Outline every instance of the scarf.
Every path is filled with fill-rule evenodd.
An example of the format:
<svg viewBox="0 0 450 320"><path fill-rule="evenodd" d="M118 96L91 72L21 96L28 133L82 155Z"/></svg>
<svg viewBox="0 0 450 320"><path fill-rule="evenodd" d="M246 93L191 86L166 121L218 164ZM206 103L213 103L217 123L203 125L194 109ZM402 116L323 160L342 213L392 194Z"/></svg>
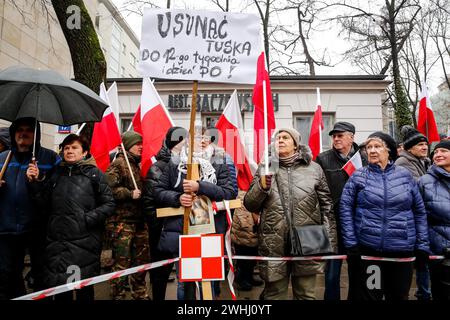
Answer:
<svg viewBox="0 0 450 320"><path fill-rule="evenodd" d="M217 180L215 170L210 161L214 153L214 148L210 143L206 148L199 152L193 152L193 163L199 163L200 169L200 181L204 181L216 184ZM180 159L180 163L178 165L178 176L177 181L174 187L175 188L180 184L181 180L181 174L187 174L188 148L184 145L179 155Z"/></svg>
<svg viewBox="0 0 450 320"><path fill-rule="evenodd" d="M300 157L300 155L298 151L296 151L292 156L283 158L280 157L279 159L280 163L280 166L287 167L291 167Z"/></svg>

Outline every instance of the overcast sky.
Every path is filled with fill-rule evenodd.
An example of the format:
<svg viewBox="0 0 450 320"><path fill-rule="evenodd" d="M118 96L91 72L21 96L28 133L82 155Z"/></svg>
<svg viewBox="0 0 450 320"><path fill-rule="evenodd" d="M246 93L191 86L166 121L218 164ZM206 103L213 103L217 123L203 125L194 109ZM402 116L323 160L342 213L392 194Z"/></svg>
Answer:
<svg viewBox="0 0 450 320"><path fill-rule="evenodd" d="M341 58L338 56L349 48L349 42L343 39L338 37L337 28L330 27L329 29L322 32L313 33L317 38L311 38L309 43L312 54L316 57L320 55L326 48L334 63L337 63ZM365 74L360 69L348 62L344 61L332 67L320 67L316 66L316 74L321 75L338 75ZM220 9L209 0L171 0L172 9L186 9L207 10L220 11ZM140 40L142 17L129 12L125 10L123 5L128 0L112 0L121 12ZM245 5L253 1L247 0L235 1L230 1L230 12L244 12L257 14L257 8L253 5ZM272 24L281 23L286 23L286 21L292 21L296 24L296 18L277 15L273 14L270 18ZM434 94L437 90L437 86L442 82L438 77L434 77L433 81L429 81L428 85L430 94ZM166 5L166 0L160 0L158 1L152 1L163 7ZM318 54L314 55L315 51ZM391 77L388 74L388 79ZM363 2L367 5L366 1Z"/></svg>

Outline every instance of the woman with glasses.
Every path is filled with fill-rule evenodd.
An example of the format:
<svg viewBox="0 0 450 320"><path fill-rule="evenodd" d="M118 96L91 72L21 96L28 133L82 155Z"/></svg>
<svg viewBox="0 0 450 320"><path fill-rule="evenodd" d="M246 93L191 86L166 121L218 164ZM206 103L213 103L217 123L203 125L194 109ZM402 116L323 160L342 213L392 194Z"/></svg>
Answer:
<svg viewBox="0 0 450 320"><path fill-rule="evenodd" d="M397 153L395 141L388 135L382 132L375 132L369 136L365 143L369 165L358 170L351 176L344 188L340 204L340 215L343 239L347 251L348 259L361 259L361 255L392 258L411 258L416 256L416 266L420 269L425 267L429 252L429 247L426 214L424 205L416 182L408 170L393 164ZM407 300L413 273L413 262L397 262L361 260L360 281L355 298L365 300Z"/></svg>

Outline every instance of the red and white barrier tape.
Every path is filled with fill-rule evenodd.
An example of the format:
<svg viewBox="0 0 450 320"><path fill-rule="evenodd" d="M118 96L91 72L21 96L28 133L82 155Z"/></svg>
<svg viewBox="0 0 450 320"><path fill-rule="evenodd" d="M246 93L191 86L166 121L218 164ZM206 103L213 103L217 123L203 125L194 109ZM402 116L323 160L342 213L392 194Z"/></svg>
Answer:
<svg viewBox="0 0 450 320"><path fill-rule="evenodd" d="M232 256L232 259L250 260L265 261L294 261L323 260L346 260L348 256L344 255L328 255L324 256L313 256L291 257L276 257L254 256ZM383 261L398 262L411 262L415 260L415 257L401 258L373 257L375 256L361 256L361 260ZM429 260L440 260L444 259L444 256L439 256L429 256Z"/></svg>
<svg viewBox="0 0 450 320"><path fill-rule="evenodd" d="M74 282L43 290L12 299L15 300L38 300L52 296L61 293L107 281L139 272L145 271L172 263L177 262L180 258L173 258L156 262L150 263L127 269L98 276ZM302 257L276 257L254 256L242 256L232 255L231 244L231 231L232 219L228 201L224 201L225 206L227 213L228 228L225 237L226 254L224 257L228 259L230 267L227 277L231 294L233 300L236 300L236 294L233 286L235 269L234 268L233 260L279 261L303 261L316 260L320 261L327 260L347 260L347 255L306 256ZM411 262L415 260L415 257L401 258L393 258L366 256L360 256L364 260L380 261L401 262ZM429 256L429 260L443 260L444 256L433 255L435 256Z"/></svg>
<svg viewBox="0 0 450 320"><path fill-rule="evenodd" d="M166 265L175 262L179 260L179 258L173 258L166 260L150 263L127 269L98 276L66 284L40 291L29 294L19 297L12 299L15 300L38 300L52 296L61 293L74 290L75 289L80 289L87 286L93 285L98 283L115 279L120 277L125 276L139 272L147 271L148 270Z"/></svg>
<svg viewBox="0 0 450 320"><path fill-rule="evenodd" d="M227 215L226 214L228 225L225 237L225 244L227 256L229 263L229 271L227 277L232 300L237 300L233 284L235 276L235 271L233 262L231 257L232 257L231 231L232 221L232 217L231 212L228 201L224 201L224 203Z"/></svg>

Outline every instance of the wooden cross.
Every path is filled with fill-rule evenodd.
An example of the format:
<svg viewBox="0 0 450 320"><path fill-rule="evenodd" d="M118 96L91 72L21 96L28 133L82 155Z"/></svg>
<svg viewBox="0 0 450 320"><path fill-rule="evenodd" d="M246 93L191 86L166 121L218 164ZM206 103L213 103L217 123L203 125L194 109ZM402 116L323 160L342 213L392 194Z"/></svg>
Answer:
<svg viewBox="0 0 450 320"><path fill-rule="evenodd" d="M195 134L196 101L197 100L198 82L196 79L193 84L192 105L190 116L189 145L188 151L187 170L186 179L196 181L200 179L199 170L199 163L193 163L193 154ZM185 235L189 234L189 220L192 207L180 207L178 208L170 207L168 208L161 208L157 209L157 218L183 215L183 234ZM212 290L210 281L202 281L203 300L212 300ZM232 209L241 207L241 199L230 200L230 208ZM225 210L225 205L221 202L217 202L216 206L218 210Z"/></svg>

